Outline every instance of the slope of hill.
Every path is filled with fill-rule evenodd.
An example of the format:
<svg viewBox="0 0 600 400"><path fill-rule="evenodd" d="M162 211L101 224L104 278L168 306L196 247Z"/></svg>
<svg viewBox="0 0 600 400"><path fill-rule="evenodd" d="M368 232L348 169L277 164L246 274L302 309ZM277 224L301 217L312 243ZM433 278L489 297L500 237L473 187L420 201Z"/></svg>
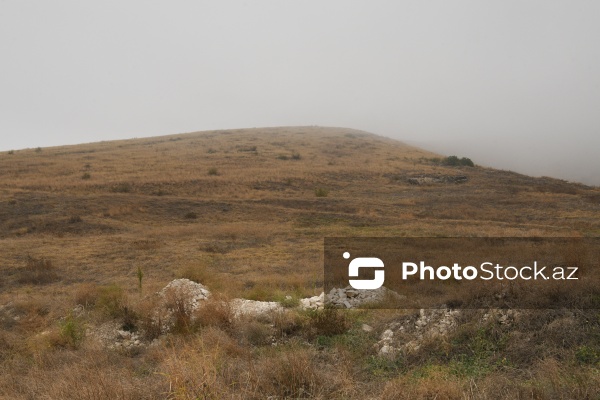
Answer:
<svg viewBox="0 0 600 400"><path fill-rule="evenodd" d="M93 309L92 303L108 298L127 304L124 309L134 310L139 296L139 271L143 272L142 293L153 293L174 278L184 277L201 282L222 296L276 301L318 294L322 289L322 244L325 236L598 236L600 232L600 189L549 178L532 178L511 172L477 167L440 166L435 160L438 155L365 132L342 128L292 127L203 132L62 147L23 150L0 154L0 241L3 249L0 270L1 363L9 373L0 378L0 395L28 398L48 393L55 398L80 398L85 391L81 384L70 391L69 364L84 353L77 367L99 394L94 399L116 395L125 398L183 398L233 396L219 372L210 370L212 381L201 382L181 375L188 363L208 366L208 357L250 358L265 370L295 360L288 376L248 376L248 387L235 387L247 397L269 394L261 379L281 380L278 385L291 385L289 391L275 392L276 396L360 396L373 388L383 388L387 382L401 375L397 365L372 357L368 366L347 369L326 385L318 376L319 356L326 365L349 352L347 341L364 339L345 335L333 343L322 335L293 339L285 351L265 355L262 342L249 345L214 329L228 330L223 326L202 329L201 339L221 347L216 353L193 351L196 338L174 336L164 347L145 350L140 354L105 354L91 343L76 346L69 340L42 341L39 335L55 331L63 335L72 308L89 295L91 312L81 323L94 327L111 318ZM482 376L455 374L435 367L426 374L426 382L451 379L459 393L466 393L468 381ZM394 317L362 313L351 318L355 323ZM565 391L595 388L567 381ZM599 371L573 370L586 379ZM286 321L290 336L301 323ZM186 387L185 378L201 385L201 389ZM28 361L36 365L30 373L22 370ZM260 336L261 325L251 324L254 334ZM165 378L148 384L154 373ZM118 310L119 317L128 318L128 311ZM593 361L598 355L596 348L589 350ZM363 382L361 389L350 382L357 379ZM555 372L566 366L558 359ZM394 385L412 385L396 379ZM318 355L325 345L328 355ZM191 351L187 356L175 347Z"/></svg>

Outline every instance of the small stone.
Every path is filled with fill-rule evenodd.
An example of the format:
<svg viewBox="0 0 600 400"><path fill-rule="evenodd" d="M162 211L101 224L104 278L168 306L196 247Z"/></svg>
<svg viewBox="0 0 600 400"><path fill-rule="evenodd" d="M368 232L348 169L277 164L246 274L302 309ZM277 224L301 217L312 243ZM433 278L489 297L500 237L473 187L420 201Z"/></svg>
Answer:
<svg viewBox="0 0 600 400"><path fill-rule="evenodd" d="M381 338L381 339L385 341L388 341L392 340L394 334L392 330L388 329L382 333Z"/></svg>
<svg viewBox="0 0 600 400"><path fill-rule="evenodd" d="M373 328L370 326L366 324L363 324L362 326L362 330L365 332L369 332L373 331Z"/></svg>
<svg viewBox="0 0 600 400"><path fill-rule="evenodd" d="M388 344L384 344L380 350L379 353L380 356L390 357L394 355L395 353L395 348L391 346Z"/></svg>
<svg viewBox="0 0 600 400"><path fill-rule="evenodd" d="M123 339L127 339L131 337L131 333L126 331L120 330L118 330L117 333L119 338Z"/></svg>

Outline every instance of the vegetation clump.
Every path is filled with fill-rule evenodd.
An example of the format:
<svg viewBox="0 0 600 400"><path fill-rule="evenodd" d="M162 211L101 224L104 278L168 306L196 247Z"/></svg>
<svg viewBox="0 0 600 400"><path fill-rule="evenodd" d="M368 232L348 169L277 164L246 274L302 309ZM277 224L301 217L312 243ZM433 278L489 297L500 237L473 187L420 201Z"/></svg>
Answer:
<svg viewBox="0 0 600 400"><path fill-rule="evenodd" d="M441 160L441 164L447 166L463 166L474 167L474 165L473 161L469 158L464 157L460 158L454 155L452 155Z"/></svg>
<svg viewBox="0 0 600 400"><path fill-rule="evenodd" d="M329 193L330 192L326 189L321 187L319 187L315 189L315 196L318 197L327 197Z"/></svg>

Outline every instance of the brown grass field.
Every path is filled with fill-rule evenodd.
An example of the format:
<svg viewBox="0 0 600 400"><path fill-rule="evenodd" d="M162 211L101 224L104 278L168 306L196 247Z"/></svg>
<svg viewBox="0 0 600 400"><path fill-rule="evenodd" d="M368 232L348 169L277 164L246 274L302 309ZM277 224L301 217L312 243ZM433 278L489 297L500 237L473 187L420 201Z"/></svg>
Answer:
<svg viewBox="0 0 600 400"><path fill-rule="evenodd" d="M95 342L88 333L105 323L128 319L141 326L145 312L143 298L180 276L201 282L219 297L281 301L320 294L323 283L323 238L329 236L600 237L600 189L546 177L536 178L490 168L441 166L430 160L441 156L365 132L341 128L291 127L202 132L0 153L0 399L220 399L224 398L523 399L600 399L600 313L596 310L538 310L510 328L482 321L475 311L465 314L458 330L414 353L383 359L371 348L387 324L415 311L357 310L335 312L327 316L333 329L320 316L292 309L275 319L233 321L220 307L205 310L205 323L171 334L135 351L110 350ZM466 175L466 183L408 184L408 178L423 175ZM74 317L71 312L80 303L86 312ZM360 330L364 322L376 328L371 334ZM141 294L138 285L138 268L144 273Z"/></svg>

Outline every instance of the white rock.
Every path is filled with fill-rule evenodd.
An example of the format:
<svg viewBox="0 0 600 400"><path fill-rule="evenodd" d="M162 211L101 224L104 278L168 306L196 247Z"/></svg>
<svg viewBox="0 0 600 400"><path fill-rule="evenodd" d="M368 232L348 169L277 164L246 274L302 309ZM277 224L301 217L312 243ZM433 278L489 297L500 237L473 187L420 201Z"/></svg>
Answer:
<svg viewBox="0 0 600 400"><path fill-rule="evenodd" d="M271 311L279 310L283 310L283 307L277 302L269 302L259 301L244 299L235 299L230 302L235 316L248 315L259 315L267 313Z"/></svg>
<svg viewBox="0 0 600 400"><path fill-rule="evenodd" d="M389 329L388 329L384 331L381 336L381 340L387 341L391 341L394 335L393 331Z"/></svg>

